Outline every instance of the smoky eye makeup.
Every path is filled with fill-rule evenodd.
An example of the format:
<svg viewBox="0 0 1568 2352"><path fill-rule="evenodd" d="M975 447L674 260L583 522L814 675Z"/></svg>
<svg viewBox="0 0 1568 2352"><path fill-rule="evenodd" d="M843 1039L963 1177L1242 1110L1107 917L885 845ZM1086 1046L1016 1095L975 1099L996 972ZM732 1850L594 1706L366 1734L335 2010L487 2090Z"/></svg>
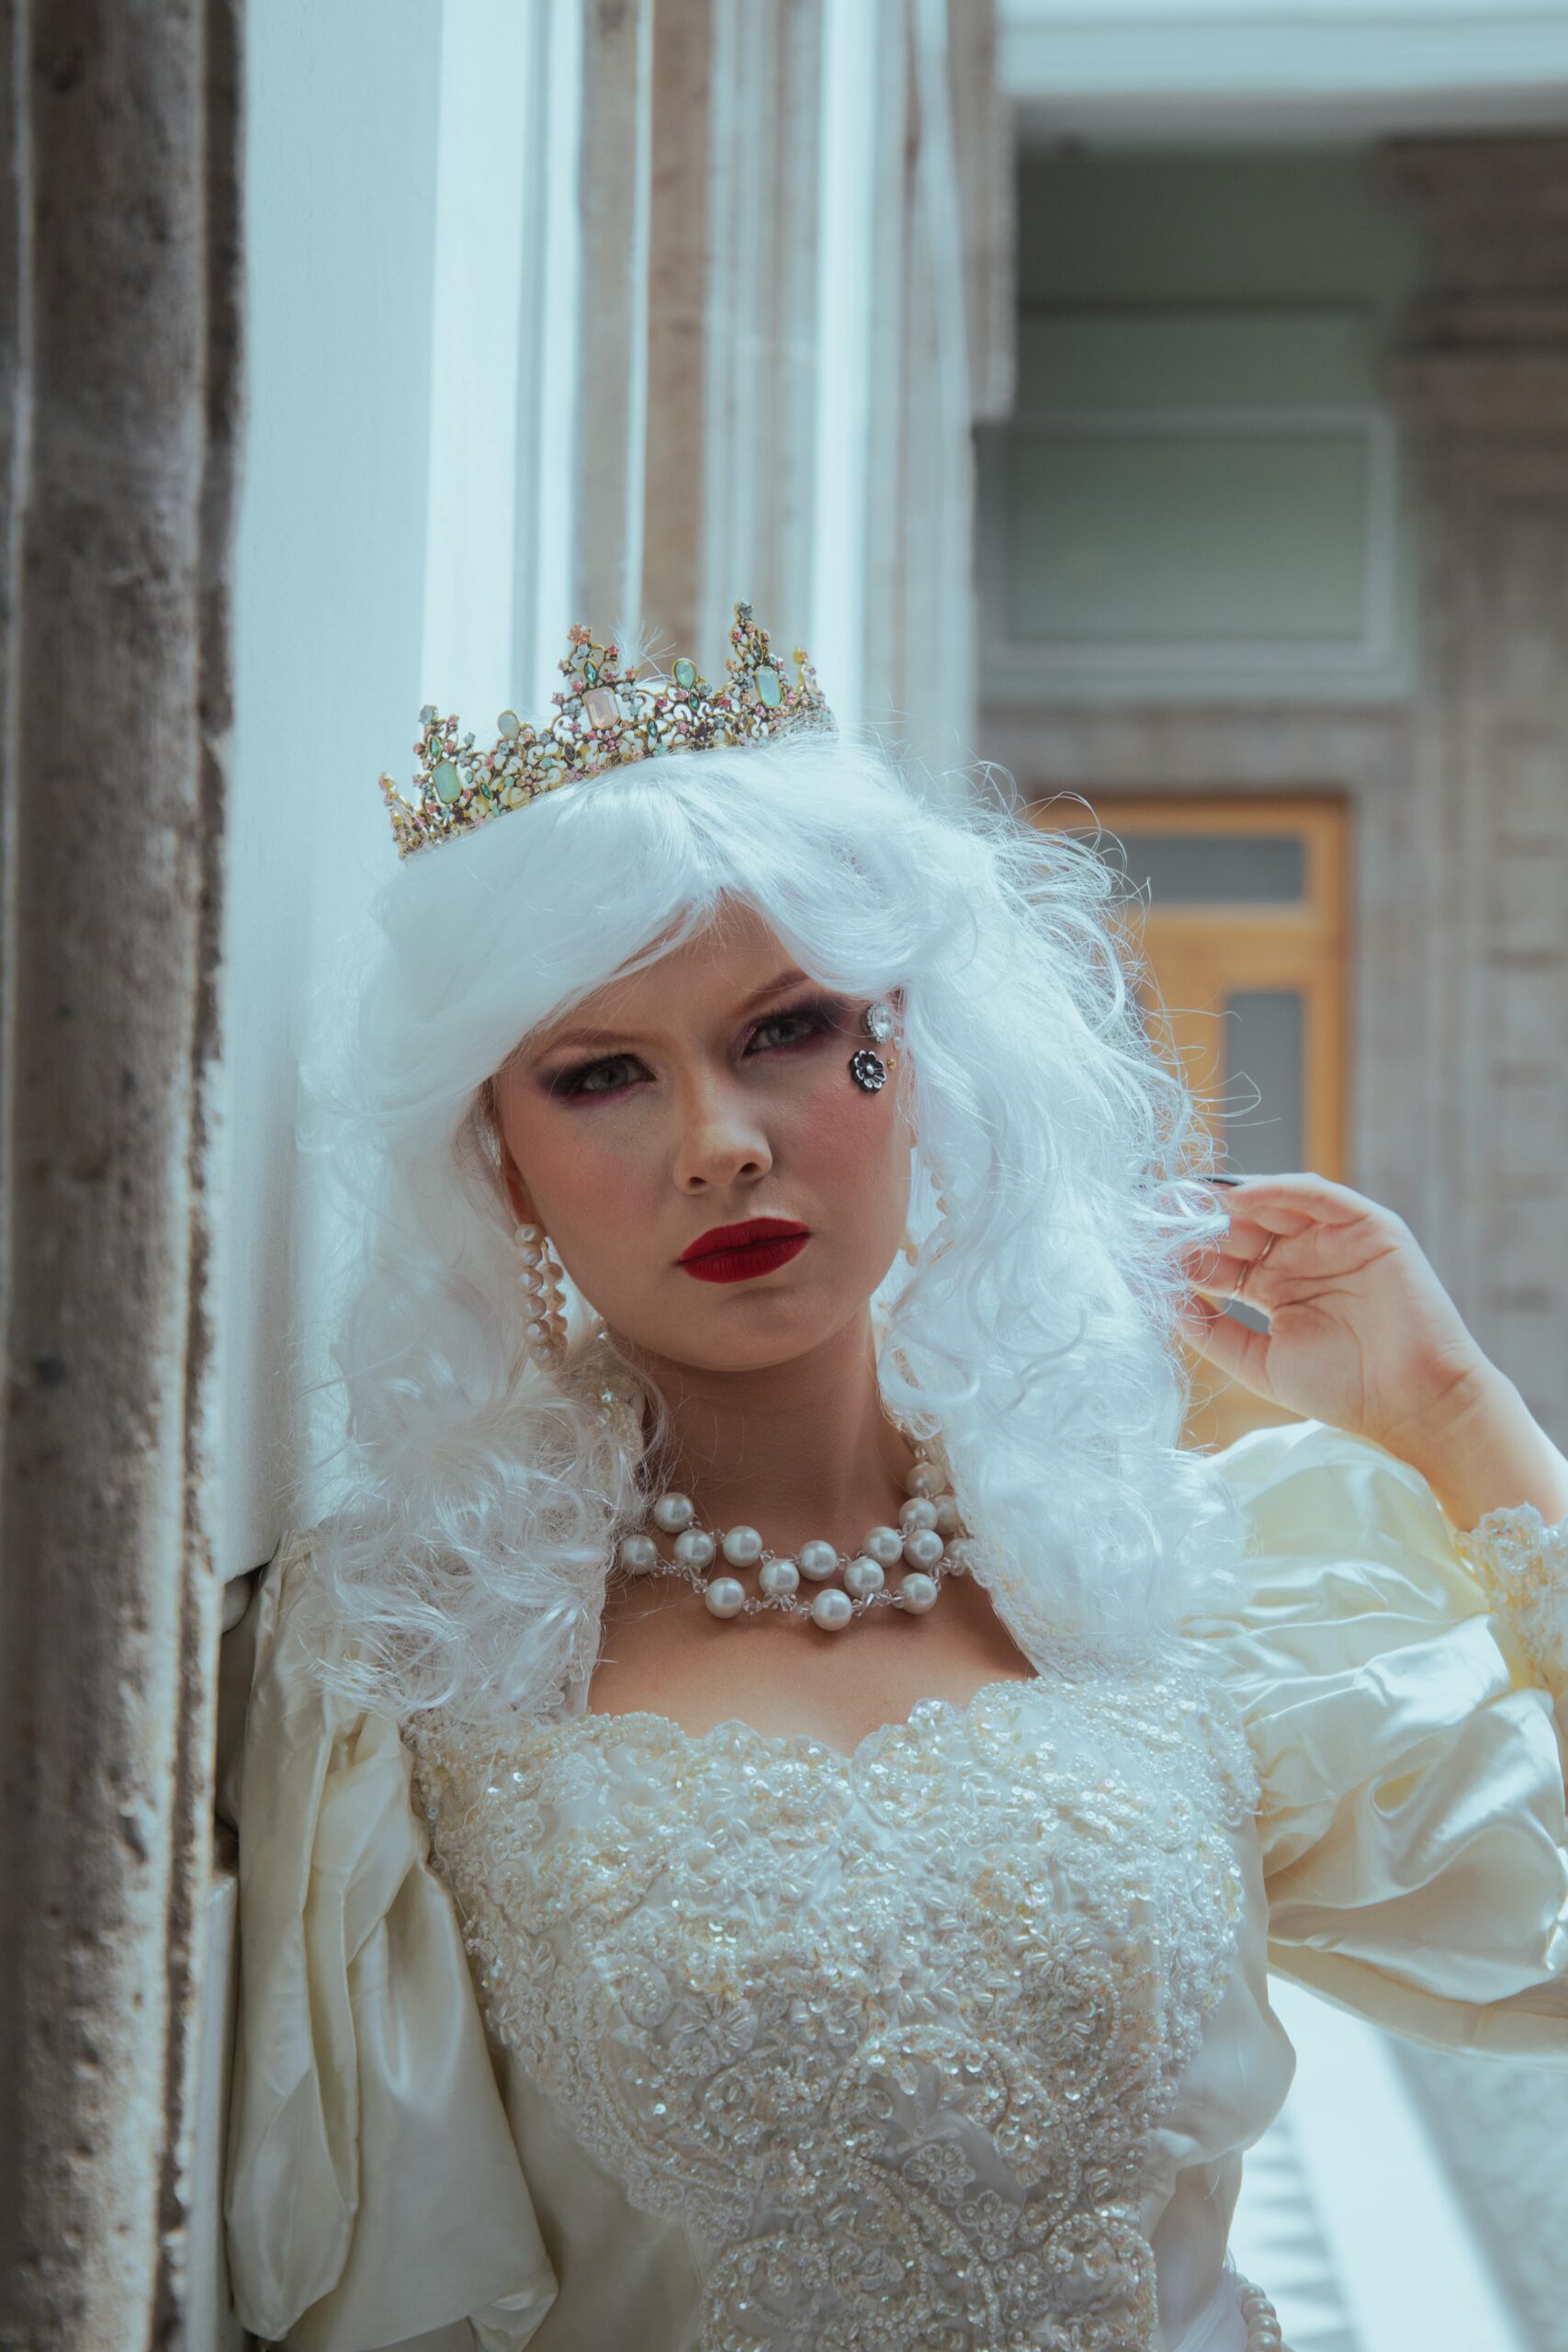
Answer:
<svg viewBox="0 0 1568 2352"><path fill-rule="evenodd" d="M803 1050L822 1037L848 1031L853 1026L853 1009L846 1000L815 989L753 1016L746 1026L742 1058ZM553 1100L576 1101L616 1098L626 1092L633 1082L628 1073L646 1068L637 1054L625 1050L586 1057L554 1070L540 1072L537 1081L544 1092ZM771 1045L760 1042L770 1029L801 1023L805 1033Z"/></svg>

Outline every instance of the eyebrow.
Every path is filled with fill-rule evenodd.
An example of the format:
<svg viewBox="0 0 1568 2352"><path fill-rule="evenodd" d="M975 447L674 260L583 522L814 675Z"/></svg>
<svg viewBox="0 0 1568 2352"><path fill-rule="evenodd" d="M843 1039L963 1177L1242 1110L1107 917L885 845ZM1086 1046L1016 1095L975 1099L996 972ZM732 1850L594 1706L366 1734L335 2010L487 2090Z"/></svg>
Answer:
<svg viewBox="0 0 1568 2352"><path fill-rule="evenodd" d="M583 1028L560 1033L552 1036L539 1051L538 1059L557 1050L571 1047L593 1047L612 1040L620 1045L634 1046L642 1041L630 1032L615 1029L591 1029ZM737 1010L741 1015L782 990L798 984L808 984L808 976L791 966L750 995Z"/></svg>

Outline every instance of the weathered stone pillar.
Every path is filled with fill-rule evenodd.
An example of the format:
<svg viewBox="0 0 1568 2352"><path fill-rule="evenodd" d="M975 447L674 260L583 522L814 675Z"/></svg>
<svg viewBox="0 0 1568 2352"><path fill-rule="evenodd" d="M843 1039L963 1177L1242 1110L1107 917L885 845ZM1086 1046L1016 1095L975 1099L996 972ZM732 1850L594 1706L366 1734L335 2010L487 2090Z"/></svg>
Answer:
<svg viewBox="0 0 1568 2352"><path fill-rule="evenodd" d="M971 427L976 413L998 414L1010 396L1010 207L1005 118L995 83L994 7L985 0L598 0L589 17L584 141L585 238L582 295L580 611L607 627L630 613L662 651L688 650L711 668L723 657L733 599L748 594L782 646L814 641L813 586L824 559L823 369L864 381L869 413L863 445L829 522L864 572L863 609L836 662L863 684L865 714L923 755L947 763L972 748ZM824 218L826 51L831 28L870 13L864 70L839 97L840 120L869 159L866 220ZM827 241L869 239L863 305L824 337L822 260Z"/></svg>
<svg viewBox="0 0 1568 2352"><path fill-rule="evenodd" d="M574 470L573 616L606 631L637 616L641 596L648 394L649 188L651 146L654 0L585 0L579 179L581 289L576 338L556 330L556 346L546 364L574 368L578 389L577 444L570 458Z"/></svg>
<svg viewBox="0 0 1568 2352"><path fill-rule="evenodd" d="M197 1978L209 1863L210 1695L220 1601L209 1556L214 1387L209 1178L230 670L229 577L238 379L238 0L11 0L0 10L4 376L0 388L0 796L4 867L0 1148L6 1413L0 1427L0 2340L18 2352L172 2345L181 2340Z"/></svg>
<svg viewBox="0 0 1568 2352"><path fill-rule="evenodd" d="M1516 138L1396 144L1386 158L1393 184L1423 211L1431 243L1427 291L1396 375L1421 502L1426 643L1415 733L1416 862L1409 882L1426 922L1425 1132L1433 1141L1423 1229L1479 1336L1561 1442L1568 1442L1568 138Z"/></svg>
<svg viewBox="0 0 1568 2352"><path fill-rule="evenodd" d="M1427 294L1396 374L1421 497L1426 642L1413 744L1415 835L1406 888L1425 930L1421 1130L1431 1138L1422 1231L1478 1334L1560 1442L1568 1442L1568 138L1404 142L1387 153L1393 185L1422 209L1431 242ZM1568 2129L1568 2081L1552 2070L1400 2046L1398 2055L1527 2342L1564 2344L1560 2252L1568 2225L1568 2181L1559 2157Z"/></svg>

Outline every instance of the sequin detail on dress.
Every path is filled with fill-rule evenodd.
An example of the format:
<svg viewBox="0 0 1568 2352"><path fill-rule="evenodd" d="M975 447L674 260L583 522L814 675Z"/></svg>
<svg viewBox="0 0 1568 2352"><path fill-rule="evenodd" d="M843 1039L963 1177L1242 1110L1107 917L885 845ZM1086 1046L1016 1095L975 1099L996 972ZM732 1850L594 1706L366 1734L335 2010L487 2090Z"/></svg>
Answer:
<svg viewBox="0 0 1568 2352"><path fill-rule="evenodd" d="M964 1709L929 1701L847 1756L805 1738L770 1739L733 1723L694 1738L657 1716L593 1716L519 1730L507 1749L430 1720L411 1733L437 1861L456 1894L492 2030L637 2207L683 2227L703 2277L703 2352L1143 2352L1155 2327L1154 2261L1139 2219L1145 2149L1224 1986L1243 1894L1232 1831L1257 1797L1239 1728L1199 1676L1152 1669L990 1686Z"/></svg>
<svg viewBox="0 0 1568 2352"><path fill-rule="evenodd" d="M1568 1690L1568 1521L1551 1527L1534 1505L1489 1511L1471 1532L1458 1536L1455 1544L1492 1603L1512 1625L1540 1686L1557 1697Z"/></svg>

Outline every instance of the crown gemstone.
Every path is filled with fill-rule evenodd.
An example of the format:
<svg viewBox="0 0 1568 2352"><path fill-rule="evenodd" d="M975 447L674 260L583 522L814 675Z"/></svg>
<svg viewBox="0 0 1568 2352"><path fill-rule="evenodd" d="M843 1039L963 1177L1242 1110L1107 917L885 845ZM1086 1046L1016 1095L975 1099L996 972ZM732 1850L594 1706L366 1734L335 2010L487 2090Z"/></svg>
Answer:
<svg viewBox="0 0 1568 2352"><path fill-rule="evenodd" d="M688 656L673 661L670 676L636 683L636 662L625 673L615 643L600 644L585 626L571 628L568 657L558 664L568 690L551 696L552 717L526 726L513 709L500 714L494 744L476 750L473 733L459 736L458 720L426 704L421 713L423 735L415 747L417 804L407 804L389 779L383 785L399 854L403 856L485 822L495 814L618 765L648 758L746 743L804 726L832 735L833 722L805 654L795 650L798 687L786 687L785 675L748 604L737 603L727 682L709 687Z"/></svg>

